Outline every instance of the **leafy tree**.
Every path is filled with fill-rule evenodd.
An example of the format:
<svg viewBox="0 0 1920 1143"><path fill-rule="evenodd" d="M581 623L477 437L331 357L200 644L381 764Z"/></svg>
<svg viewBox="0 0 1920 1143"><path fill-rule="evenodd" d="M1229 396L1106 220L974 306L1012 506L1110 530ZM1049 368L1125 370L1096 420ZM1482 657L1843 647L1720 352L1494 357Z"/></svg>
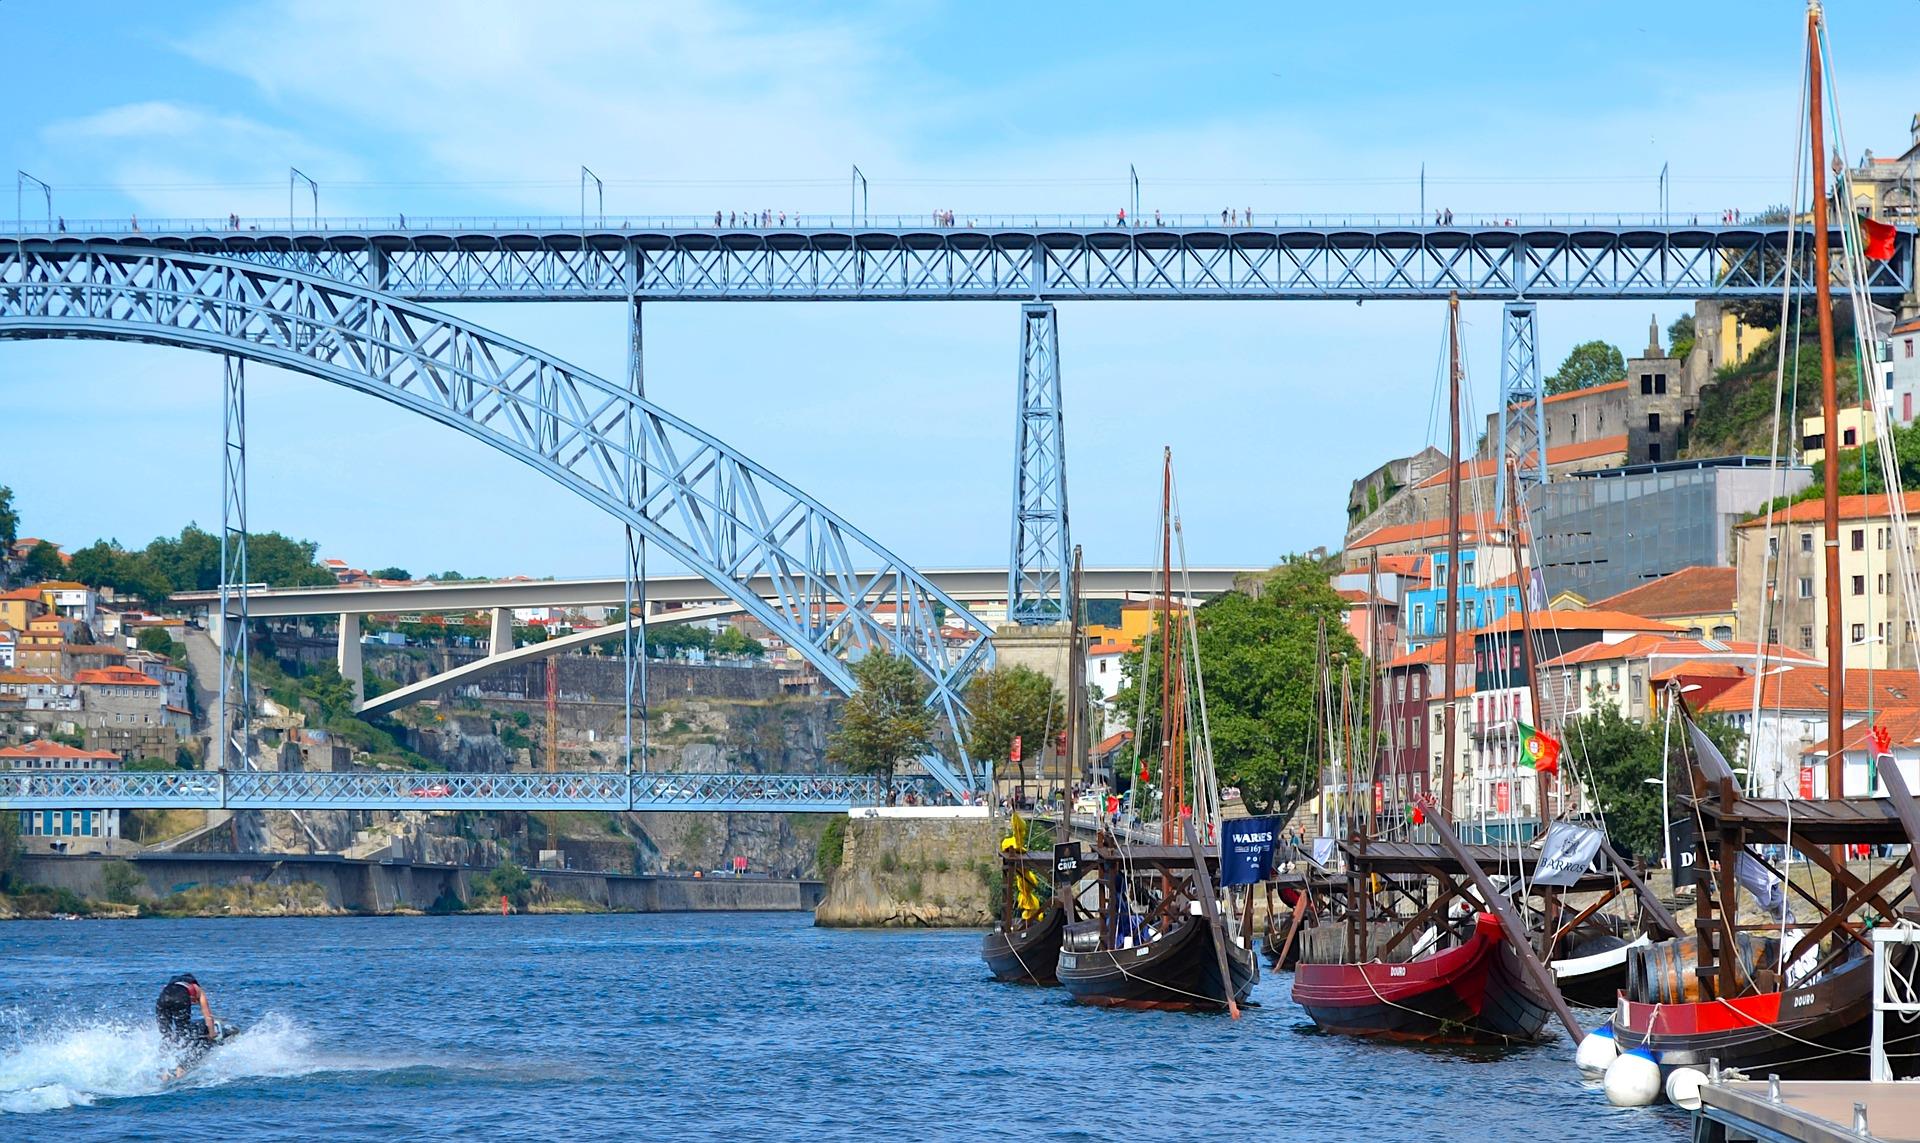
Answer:
<svg viewBox="0 0 1920 1143"><path fill-rule="evenodd" d="M731 657L757 659L764 656L766 649L763 644L736 628L729 627L713 638L712 649L715 654Z"/></svg>
<svg viewBox="0 0 1920 1143"><path fill-rule="evenodd" d="M168 632L158 627L144 627L136 638L136 644L139 649L159 654L171 656L173 652L174 642Z"/></svg>
<svg viewBox="0 0 1920 1143"><path fill-rule="evenodd" d="M529 727L531 722L531 717L528 712L521 710L517 710L512 713L512 721L515 726L523 730Z"/></svg>
<svg viewBox="0 0 1920 1143"><path fill-rule="evenodd" d="M504 895L515 908L523 908L531 893L533 885L530 875L519 865L511 861L505 861L476 882L474 887L476 896L498 897Z"/></svg>
<svg viewBox="0 0 1920 1143"><path fill-rule="evenodd" d="M1201 606L1194 616L1216 767L1221 785L1238 786L1248 807L1258 813L1289 813L1318 785L1318 773L1309 752L1316 721L1316 643L1323 623L1336 670L1341 661L1361 665L1361 652L1342 622L1347 606L1330 585L1326 561L1314 556L1291 559L1263 576ZM1142 720L1137 695L1142 684L1150 697L1159 694L1159 632L1145 664L1139 651L1128 656L1125 668L1127 683L1113 700L1134 728L1143 758L1157 772L1159 728L1157 704L1150 698Z"/></svg>
<svg viewBox="0 0 1920 1143"><path fill-rule="evenodd" d="M405 569L394 566L389 566L376 570L371 573L374 578L385 580L410 580L414 577Z"/></svg>
<svg viewBox="0 0 1920 1143"><path fill-rule="evenodd" d="M179 768L176 763L155 757L145 757L137 760L128 762L123 766L123 770L135 772L152 772L171 771Z"/></svg>
<svg viewBox="0 0 1920 1143"><path fill-rule="evenodd" d="M350 683L340 673L335 662L326 661L300 680L302 692L319 706L324 718L331 720L338 716L352 714L354 696Z"/></svg>
<svg viewBox="0 0 1920 1143"><path fill-rule="evenodd" d="M129 861L115 860L103 867L101 875L103 892L107 901L123 904L134 904L137 899L138 890L145 885L145 879Z"/></svg>
<svg viewBox="0 0 1920 1143"><path fill-rule="evenodd" d="M128 552L113 541L99 540L73 554L67 569L67 576L93 587L109 587L119 594L138 597L152 604L159 604L175 589L155 562L142 552Z"/></svg>
<svg viewBox="0 0 1920 1143"><path fill-rule="evenodd" d="M970 755L1002 764L1009 762L1013 737L1021 738L1025 758L1037 757L1051 735L1066 729L1064 698L1049 678L1025 666L999 666L976 674L966 689L966 701L972 717L967 740Z"/></svg>
<svg viewBox="0 0 1920 1143"><path fill-rule="evenodd" d="M1671 355L1676 358L1685 359L1692 349L1697 339L1694 315L1688 312L1677 318L1668 326L1667 333Z"/></svg>
<svg viewBox="0 0 1920 1143"><path fill-rule="evenodd" d="M1594 702L1595 713L1568 720L1559 736L1569 755L1584 763L1592 775L1594 800L1602 807L1610 838L1627 854L1654 856L1663 850L1661 794L1663 727L1658 721L1645 725L1625 718L1613 704ZM1737 757L1738 729L1722 719L1702 722L1703 730L1729 760ZM1676 743L1669 778L1672 783L1669 794L1677 797L1686 788L1681 779L1684 764L1681 747ZM1679 813L1677 801L1670 812ZM1676 723L1676 739L1682 733Z"/></svg>
<svg viewBox="0 0 1920 1143"><path fill-rule="evenodd" d="M10 547L18 538L19 515L13 504L13 493L10 487L0 485L0 547Z"/></svg>
<svg viewBox="0 0 1920 1143"><path fill-rule="evenodd" d="M830 737L828 758L854 772L880 775L887 781L890 800L892 779L898 764L933 749L934 714L926 705L931 686L909 659L875 650L851 666L857 688L843 707L841 725Z"/></svg>
<svg viewBox="0 0 1920 1143"><path fill-rule="evenodd" d="M59 579L66 573L66 567L57 548L50 542L42 540L30 549L24 561L23 572L28 582L39 582Z"/></svg>
<svg viewBox="0 0 1920 1143"><path fill-rule="evenodd" d="M1575 346L1557 371L1545 380L1545 389L1548 394L1557 394L1619 381L1625 375L1625 360L1620 350L1605 342L1594 340Z"/></svg>

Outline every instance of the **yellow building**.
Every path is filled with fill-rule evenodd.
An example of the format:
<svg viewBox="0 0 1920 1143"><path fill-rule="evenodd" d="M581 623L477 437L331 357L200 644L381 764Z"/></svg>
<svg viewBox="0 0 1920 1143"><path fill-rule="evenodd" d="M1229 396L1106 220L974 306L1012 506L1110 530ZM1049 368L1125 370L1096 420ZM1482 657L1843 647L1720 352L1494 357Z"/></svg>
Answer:
<svg viewBox="0 0 1920 1143"><path fill-rule="evenodd" d="M1150 616L1164 605L1158 600L1129 602L1122 605L1120 625L1088 624L1086 630L1090 643L1114 643L1130 649L1139 647L1146 637L1150 627ZM1177 601L1170 604L1175 615L1184 614L1186 608Z"/></svg>
<svg viewBox="0 0 1920 1143"><path fill-rule="evenodd" d="M1717 367L1729 367L1741 364L1769 335L1769 331L1744 323L1736 314L1722 309L1717 328L1718 334L1713 361Z"/></svg>
<svg viewBox="0 0 1920 1143"><path fill-rule="evenodd" d="M0 621L19 631L25 631L33 618L45 613L47 609L37 588L28 587L0 594Z"/></svg>
<svg viewBox="0 0 1920 1143"><path fill-rule="evenodd" d="M1844 450L1857 448L1876 439L1875 423L1870 413L1857 405L1840 409L1837 419L1841 436L1839 447ZM1804 462L1809 465L1821 464L1825 457L1825 416L1811 416L1803 419L1802 441Z"/></svg>

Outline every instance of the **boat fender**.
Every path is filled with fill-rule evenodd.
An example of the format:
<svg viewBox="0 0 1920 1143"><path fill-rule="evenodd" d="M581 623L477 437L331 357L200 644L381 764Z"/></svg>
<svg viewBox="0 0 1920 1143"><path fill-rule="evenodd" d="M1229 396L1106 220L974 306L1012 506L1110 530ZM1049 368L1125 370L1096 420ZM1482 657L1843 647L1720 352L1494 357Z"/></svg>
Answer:
<svg viewBox="0 0 1920 1143"><path fill-rule="evenodd" d="M1660 1068L1651 1052L1643 1047L1635 1047L1618 1056L1606 1069L1603 1086L1610 1105L1625 1107L1642 1107L1651 1105L1659 1099L1662 1093Z"/></svg>
<svg viewBox="0 0 1920 1143"><path fill-rule="evenodd" d="M1707 1080L1706 1074L1693 1067L1678 1067L1667 1077L1664 1091L1670 1103L1687 1110L1696 1110L1702 1106L1701 1089Z"/></svg>
<svg viewBox="0 0 1920 1143"><path fill-rule="evenodd" d="M1620 1054L1610 1023L1601 1025L1581 1039L1576 1052L1576 1063L1585 1077L1597 1079L1603 1077L1609 1066Z"/></svg>

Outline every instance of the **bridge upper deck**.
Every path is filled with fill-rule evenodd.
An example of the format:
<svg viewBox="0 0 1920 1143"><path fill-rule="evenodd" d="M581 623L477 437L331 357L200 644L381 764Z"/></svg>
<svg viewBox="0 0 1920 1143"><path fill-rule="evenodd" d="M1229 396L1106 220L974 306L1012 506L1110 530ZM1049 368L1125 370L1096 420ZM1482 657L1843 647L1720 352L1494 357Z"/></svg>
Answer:
<svg viewBox="0 0 1920 1143"><path fill-rule="evenodd" d="M1678 299L1776 296L1780 291L1790 233L1799 231L1795 263L1811 245L1805 225L1702 223L1654 215L1583 213L1487 218L1438 227L1423 217L1386 215L1256 216L1256 224L1218 224L1188 215L1140 226L1106 217L1005 215L938 226L898 217L875 223L801 217L765 225L687 218L348 218L232 225L227 220L65 221L23 224L0 241L155 247L262 262L428 301L683 300L879 300L1274 299L1311 300L1436 299L1457 291L1464 299ZM1892 298L1912 291L1914 231L1902 227L1893 259L1872 263L1870 292Z"/></svg>

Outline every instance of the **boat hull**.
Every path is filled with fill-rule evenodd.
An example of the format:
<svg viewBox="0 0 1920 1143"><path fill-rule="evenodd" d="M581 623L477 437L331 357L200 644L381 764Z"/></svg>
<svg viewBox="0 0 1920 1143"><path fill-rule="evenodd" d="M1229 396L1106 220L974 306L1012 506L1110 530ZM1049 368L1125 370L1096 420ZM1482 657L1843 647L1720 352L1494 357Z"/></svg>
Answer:
<svg viewBox="0 0 1920 1143"><path fill-rule="evenodd" d="M1051 907L1039 920L1011 929L997 925L982 938L982 957L996 981L1052 986L1058 983L1056 972L1065 924L1063 909Z"/></svg>
<svg viewBox="0 0 1920 1143"><path fill-rule="evenodd" d="M1643 1004L1619 997L1612 1022L1614 1037L1621 1050L1645 1046L1665 1070L1689 1066L1705 1072L1716 1059L1721 1068L1735 1068L1752 1075L1773 1074L1792 1079L1865 1079L1872 1018L1872 960L1865 956L1808 987L1691 1003ZM1888 1056L1897 1077L1920 1075L1920 1030L1909 1031L1890 1018Z"/></svg>
<svg viewBox="0 0 1920 1143"><path fill-rule="evenodd" d="M1259 975L1258 959L1252 950L1228 942L1224 951L1230 981L1222 981L1212 925L1200 917L1187 917L1174 924L1165 934L1144 944L1120 950L1070 951L1062 949L1056 973L1058 981L1078 1003L1102 1006L1159 1009L1224 1010L1229 992L1236 1002L1245 1003Z"/></svg>
<svg viewBox="0 0 1920 1143"><path fill-rule="evenodd" d="M1518 956L1504 940L1499 920L1491 914L1480 914L1473 935L1459 947L1402 963L1332 964L1300 964L1295 971L1293 996L1322 1030L1345 1035L1434 1043L1497 1044L1537 1041L1549 1016L1547 1004L1527 982Z"/></svg>
<svg viewBox="0 0 1920 1143"><path fill-rule="evenodd" d="M1594 1009L1612 1009L1627 982L1629 949L1650 943L1644 936L1633 942L1621 941L1617 946L1582 956L1554 961L1549 967L1563 996L1570 1004Z"/></svg>

